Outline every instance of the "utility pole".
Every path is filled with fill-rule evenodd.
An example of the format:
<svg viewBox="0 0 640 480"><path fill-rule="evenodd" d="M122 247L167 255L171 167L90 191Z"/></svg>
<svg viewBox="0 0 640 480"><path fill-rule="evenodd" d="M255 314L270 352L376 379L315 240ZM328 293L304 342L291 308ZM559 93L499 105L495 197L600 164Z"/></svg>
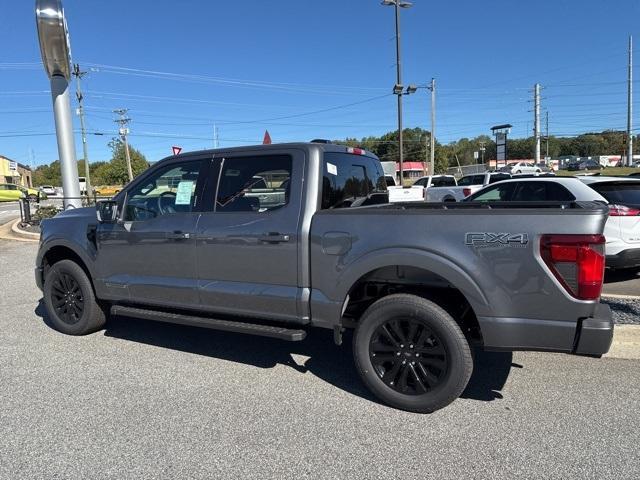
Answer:
<svg viewBox="0 0 640 480"><path fill-rule="evenodd" d="M76 79L76 96L78 103L77 113L80 119L81 129L81 133L83 148L83 153L85 165L85 181L87 196L89 196L92 191L90 179L90 172L88 152L83 105L83 96L81 88L81 78L87 73L80 70L79 64L75 63L72 74Z"/></svg>
<svg viewBox="0 0 640 480"><path fill-rule="evenodd" d="M535 146L535 162L537 165L540 161L540 149L541 145L540 132L540 84L536 83L534 87L534 124Z"/></svg>
<svg viewBox="0 0 640 480"><path fill-rule="evenodd" d="M216 150L219 146L218 135L218 131L217 126L214 122L213 129L213 139L214 147Z"/></svg>
<svg viewBox="0 0 640 480"><path fill-rule="evenodd" d="M633 52L632 35L629 36L628 55L628 94L627 117L627 166L633 166L633 149L632 114L633 90L632 92L633 78Z"/></svg>
<svg viewBox="0 0 640 480"><path fill-rule="evenodd" d="M435 116L435 91L436 87L434 78L432 78L430 87L428 87L431 92L431 123L430 146L430 166L429 168L431 176L435 174L434 168L435 144L435 125L436 121Z"/></svg>
<svg viewBox="0 0 640 480"><path fill-rule="evenodd" d="M548 164L549 158L549 114L548 109L545 113L546 133L546 149L545 160L545 164Z"/></svg>
<svg viewBox="0 0 640 480"><path fill-rule="evenodd" d="M113 111L116 115L120 115L120 118L114 121L119 124L119 133L124 144L125 148L126 161L129 181L133 181L133 175L127 136L129 134L129 130L127 126L131 119L128 117L126 117L127 109L117 109Z"/></svg>

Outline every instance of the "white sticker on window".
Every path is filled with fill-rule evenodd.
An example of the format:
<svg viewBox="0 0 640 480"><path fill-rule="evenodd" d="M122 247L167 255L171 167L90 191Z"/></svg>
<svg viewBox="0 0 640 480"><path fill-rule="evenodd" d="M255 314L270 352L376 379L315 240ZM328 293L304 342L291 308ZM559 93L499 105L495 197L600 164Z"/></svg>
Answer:
<svg viewBox="0 0 640 480"><path fill-rule="evenodd" d="M194 181L180 181L177 188L176 194L175 205L190 205Z"/></svg>
<svg viewBox="0 0 640 480"><path fill-rule="evenodd" d="M337 166L331 163L327 162L327 171L328 173L333 175L337 175Z"/></svg>

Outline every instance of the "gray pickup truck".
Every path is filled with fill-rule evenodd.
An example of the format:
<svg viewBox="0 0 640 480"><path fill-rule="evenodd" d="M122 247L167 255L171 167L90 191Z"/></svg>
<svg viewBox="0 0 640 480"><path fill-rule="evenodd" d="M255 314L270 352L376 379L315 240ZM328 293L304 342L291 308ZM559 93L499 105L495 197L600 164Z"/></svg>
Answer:
<svg viewBox="0 0 640 480"><path fill-rule="evenodd" d="M35 275L53 326L65 334L82 335L101 329L110 314L274 337L294 341L304 339L311 326L333 329L335 342L341 345L344 331L353 328L354 363L367 387L384 402L409 411L430 412L449 404L463 392L473 370L472 347L494 350L541 350L598 356L609 351L614 326L609 308L599 302L604 266L602 235L608 208L597 203L561 202L534 204L494 203L388 204L383 168L377 158L364 150L322 143L298 143L193 152L164 159L142 174L110 200L91 208L68 210L43 223Z"/></svg>

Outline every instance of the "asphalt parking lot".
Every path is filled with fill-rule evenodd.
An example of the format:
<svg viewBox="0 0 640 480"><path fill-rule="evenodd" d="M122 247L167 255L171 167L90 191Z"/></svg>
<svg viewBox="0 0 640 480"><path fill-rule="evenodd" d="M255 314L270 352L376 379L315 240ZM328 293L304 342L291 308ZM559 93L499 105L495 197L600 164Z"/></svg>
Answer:
<svg viewBox="0 0 640 480"><path fill-rule="evenodd" d="M352 365L350 346L334 347L330 333L317 331L300 344L121 318L112 320L105 330L86 337L68 337L51 330L31 274L37 245L0 240L0 329L0 478L485 478L594 478L637 479L640 475L638 452L640 441L640 361L606 358L600 359L536 353L507 353L477 354L475 372L463 397L447 408L431 415L409 414L378 404L361 384Z"/></svg>

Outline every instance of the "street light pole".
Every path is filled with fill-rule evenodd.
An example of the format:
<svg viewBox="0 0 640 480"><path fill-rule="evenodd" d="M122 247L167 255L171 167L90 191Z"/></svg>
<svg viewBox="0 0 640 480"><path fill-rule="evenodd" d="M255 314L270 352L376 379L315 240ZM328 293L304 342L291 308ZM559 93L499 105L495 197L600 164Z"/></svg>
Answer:
<svg viewBox="0 0 640 480"><path fill-rule="evenodd" d="M402 104L403 87L402 83L401 62L401 44L400 21L400 8L408 8L412 6L410 2L399 0L383 0L382 5L388 6L393 5L395 10L396 49L396 59L397 81L392 92L397 95L398 132L399 154L399 163L400 185L403 185L403 139Z"/></svg>
<svg viewBox="0 0 640 480"><path fill-rule="evenodd" d="M60 164L64 199L63 204L65 209L82 207L80 192L69 95L69 82L71 75L69 37L61 0L36 0L36 20L41 53L44 67L50 80L56 135Z"/></svg>

